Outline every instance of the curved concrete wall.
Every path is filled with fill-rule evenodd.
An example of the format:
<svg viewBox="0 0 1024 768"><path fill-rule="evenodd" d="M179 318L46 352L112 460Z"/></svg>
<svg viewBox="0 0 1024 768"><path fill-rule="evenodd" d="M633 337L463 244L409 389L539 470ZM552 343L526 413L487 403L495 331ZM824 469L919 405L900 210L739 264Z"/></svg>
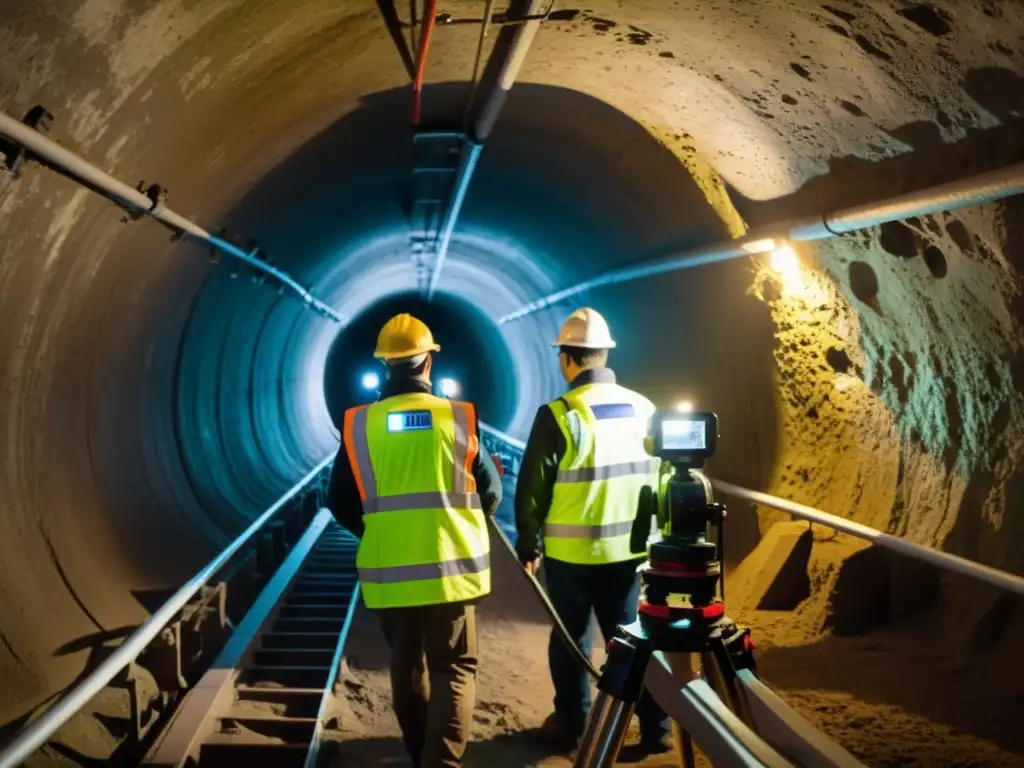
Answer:
<svg viewBox="0 0 1024 768"><path fill-rule="evenodd" d="M527 300L600 270L738 233L749 222L885 194L1021 157L1019 131L1023 13L1009 4L938 1L930 14L882 1L850 10L791 2L711 6L599 0L544 27L484 154L441 282L442 304L488 339L504 339L496 376L515 384L493 408L502 428L524 436L536 407L560 388L548 345L567 306L500 327L487 325ZM48 171L30 165L20 181L0 180L0 293L4 445L0 523L0 723L22 714L74 679L99 639L146 616L147 592L175 585L336 444L323 384L336 327L181 243L149 221L122 225L117 209ZM1009 205L851 237L800 254L811 267L798 285L784 285L757 264L737 262L594 292L579 299L606 312L621 343L612 361L624 379L666 405L682 395L719 412L724 433L715 471L731 480L773 490L1013 569L1024 526L1002 512L1019 491L1020 363L1020 231ZM409 88L372 2L162 0L144 7L120 0L13 1L0 12L0 106L15 115L40 102L57 115L54 137L125 179L162 182L179 212L257 239L279 263L354 321L383 299L415 288L401 204L410 173ZM436 32L424 101L429 121L460 105L475 46L472 27L451 26ZM440 341L464 364L478 355L456 337ZM756 540L755 518L736 515L742 547ZM338 376L361 369L364 352L355 349ZM933 162L944 141L956 163ZM473 3L452 2L452 12L473 13Z"/></svg>

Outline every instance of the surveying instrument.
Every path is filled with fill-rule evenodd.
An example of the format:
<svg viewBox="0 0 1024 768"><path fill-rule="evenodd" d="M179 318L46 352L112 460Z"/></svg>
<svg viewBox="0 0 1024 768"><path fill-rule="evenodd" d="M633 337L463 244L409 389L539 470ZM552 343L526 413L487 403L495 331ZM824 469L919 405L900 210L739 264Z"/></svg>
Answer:
<svg viewBox="0 0 1024 768"><path fill-rule="evenodd" d="M690 678L678 681L680 688L693 678L692 658L697 657L701 675L723 702L739 714L743 709L735 681L737 669L755 670L750 629L739 627L725 615L721 561L726 509L714 501L710 482L701 470L717 445L717 416L711 412L655 415L653 433L654 455L663 460L656 497L658 523L664 537L647 548L648 559L639 569L643 590L636 622L619 626L609 644L607 659L598 682L598 692L573 764L574 768L608 768L614 766L634 710L644 688L644 680L653 652L662 651L672 663L673 670L688 670ZM641 518L649 524L649 516L640 514L631 539L633 551L642 552L647 539ZM683 766L694 768L695 761L690 734L680 730ZM709 540L709 527L716 527L715 542Z"/></svg>

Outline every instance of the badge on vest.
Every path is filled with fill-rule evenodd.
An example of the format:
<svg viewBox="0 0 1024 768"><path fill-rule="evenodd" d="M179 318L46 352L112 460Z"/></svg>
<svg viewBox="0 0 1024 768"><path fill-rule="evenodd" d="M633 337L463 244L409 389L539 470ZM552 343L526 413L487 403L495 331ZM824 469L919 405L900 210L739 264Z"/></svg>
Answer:
<svg viewBox="0 0 1024 768"><path fill-rule="evenodd" d="M409 412L392 412L387 415L387 430L391 433L425 430L430 430L432 427L432 415L430 411L413 411Z"/></svg>

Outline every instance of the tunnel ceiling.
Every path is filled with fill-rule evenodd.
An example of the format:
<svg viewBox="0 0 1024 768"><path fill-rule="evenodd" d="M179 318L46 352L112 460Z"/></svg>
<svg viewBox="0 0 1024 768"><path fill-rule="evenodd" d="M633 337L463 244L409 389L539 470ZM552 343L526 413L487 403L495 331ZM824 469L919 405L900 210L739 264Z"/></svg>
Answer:
<svg viewBox="0 0 1024 768"><path fill-rule="evenodd" d="M1024 111L1024 6L994 1L683 2L594 0L544 23L484 154L440 288L490 318L594 271L741 233L744 226L889 195L1024 158L1019 119ZM0 600L0 630L0 673L12 694L0 699L0 723L22 714L78 675L92 646L139 618L234 531L332 449L335 439L322 388L335 328L192 246L174 243L152 222L124 223L113 205L32 164L19 180L0 179L0 323L3 426ZM615 359L626 379L664 404L681 395L711 403L724 419L720 473L1010 568L1024 525L1001 517L999 498L1019 498L1021 446L1008 438L1020 423L1020 208L1008 204L891 227L800 252L815 269L796 293L743 262L581 296L606 312L625 340ZM51 136L123 179L164 184L174 208L210 229L222 225L259 240L282 265L354 320L381 299L414 287L401 204L410 166L409 84L373 3L318 0L8 0L0 11L0 106L15 117L42 103L57 117ZM516 385L504 426L522 435L536 407L560 387L547 347L564 307L500 329L508 357L500 372ZM425 120L442 120L462 103L475 49L475 27L454 25L436 30L427 70ZM482 3L441 0L440 9L461 17L479 13Z"/></svg>

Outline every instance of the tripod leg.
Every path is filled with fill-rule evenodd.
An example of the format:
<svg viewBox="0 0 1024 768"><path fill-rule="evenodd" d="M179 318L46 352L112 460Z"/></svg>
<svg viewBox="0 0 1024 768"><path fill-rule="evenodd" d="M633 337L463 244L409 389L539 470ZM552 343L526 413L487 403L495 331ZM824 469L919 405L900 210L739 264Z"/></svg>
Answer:
<svg viewBox="0 0 1024 768"><path fill-rule="evenodd" d="M600 691L593 707L573 763L574 768L612 768L619 753L634 709L634 703L616 698L606 692Z"/></svg>
<svg viewBox="0 0 1024 768"><path fill-rule="evenodd" d="M695 656L690 653L665 653L665 657L669 664L673 677L680 686L684 686L699 676L699 670L694 669ZM696 768L695 754L691 735L677 722L673 722L675 741L679 747L683 768ZM697 663L702 664L702 660L698 658Z"/></svg>
<svg viewBox="0 0 1024 768"><path fill-rule="evenodd" d="M703 676L721 700L745 723L753 728L753 721L746 703L745 697L741 694L737 681L734 661L725 643L720 638L712 641L709 649L701 653L701 663ZM746 668L747 661L744 657L740 662ZM752 655L748 661L752 667Z"/></svg>
<svg viewBox="0 0 1024 768"><path fill-rule="evenodd" d="M643 680L650 657L650 647L645 638L631 636L626 629L620 627L618 636L614 637L609 645L608 657L598 683L599 694L592 708L583 737L573 763L573 768L612 768L618 756L631 716L643 690Z"/></svg>
<svg viewBox="0 0 1024 768"><path fill-rule="evenodd" d="M678 732L677 739L681 747L682 763L683 768L696 768L695 754L692 739L688 732L677 725Z"/></svg>

